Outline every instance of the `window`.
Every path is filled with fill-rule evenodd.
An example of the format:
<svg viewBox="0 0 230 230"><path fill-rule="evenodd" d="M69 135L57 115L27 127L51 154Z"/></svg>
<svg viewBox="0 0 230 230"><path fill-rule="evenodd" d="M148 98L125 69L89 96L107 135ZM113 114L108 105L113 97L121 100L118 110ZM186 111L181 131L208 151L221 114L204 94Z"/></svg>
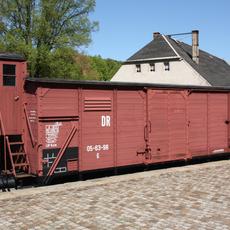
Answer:
<svg viewBox="0 0 230 230"><path fill-rule="evenodd" d="M153 72L155 71L155 63L151 63L149 64L150 66L150 71Z"/></svg>
<svg viewBox="0 0 230 230"><path fill-rule="evenodd" d="M15 86L16 82L16 65L3 64L3 86Z"/></svg>
<svg viewBox="0 0 230 230"><path fill-rule="evenodd" d="M141 72L141 65L140 64L136 64L136 72Z"/></svg>
<svg viewBox="0 0 230 230"><path fill-rule="evenodd" d="M170 67L169 62L164 62L165 70L165 71L169 71L170 69Z"/></svg>

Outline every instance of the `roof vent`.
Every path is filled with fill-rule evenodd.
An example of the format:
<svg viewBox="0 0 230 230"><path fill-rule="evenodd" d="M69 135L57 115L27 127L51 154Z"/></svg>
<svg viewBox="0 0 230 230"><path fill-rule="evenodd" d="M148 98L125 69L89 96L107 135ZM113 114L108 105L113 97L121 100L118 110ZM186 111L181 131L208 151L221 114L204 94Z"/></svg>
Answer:
<svg viewBox="0 0 230 230"><path fill-rule="evenodd" d="M199 31L197 30L193 30L192 33L192 57L193 61L197 64L199 64Z"/></svg>

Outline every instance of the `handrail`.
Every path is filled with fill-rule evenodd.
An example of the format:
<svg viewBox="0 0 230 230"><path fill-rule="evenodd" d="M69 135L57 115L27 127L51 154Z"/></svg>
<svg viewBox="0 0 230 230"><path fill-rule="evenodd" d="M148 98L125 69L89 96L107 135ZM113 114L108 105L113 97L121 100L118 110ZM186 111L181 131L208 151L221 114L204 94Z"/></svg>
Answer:
<svg viewBox="0 0 230 230"><path fill-rule="evenodd" d="M77 129L74 125L70 132L63 144L57 155L57 156L49 170L45 179L44 178L44 183L47 184L48 184L48 182L50 177L54 172L64 153L69 144L73 137Z"/></svg>
<svg viewBox="0 0 230 230"><path fill-rule="evenodd" d="M3 122L2 115L0 111L0 127L2 132L1 132L5 137L5 128Z"/></svg>
<svg viewBox="0 0 230 230"><path fill-rule="evenodd" d="M3 135L4 139L3 143L4 141L4 168L6 172L7 169L7 161L6 152L7 154L6 148L7 144L6 143L6 136L5 129L3 121L1 111L0 114L0 125L1 135Z"/></svg>
<svg viewBox="0 0 230 230"><path fill-rule="evenodd" d="M28 113L27 114L26 104L23 105L23 106L26 119L27 126L28 128L31 141L33 148L36 144L36 143L32 130L29 120Z"/></svg>

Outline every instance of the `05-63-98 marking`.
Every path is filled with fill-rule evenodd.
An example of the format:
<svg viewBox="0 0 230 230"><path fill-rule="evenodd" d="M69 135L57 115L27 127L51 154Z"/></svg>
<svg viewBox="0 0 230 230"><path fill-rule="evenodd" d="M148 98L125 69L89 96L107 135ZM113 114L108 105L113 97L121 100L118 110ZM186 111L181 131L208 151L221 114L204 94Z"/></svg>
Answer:
<svg viewBox="0 0 230 230"><path fill-rule="evenodd" d="M99 151L104 151L109 150L109 144L103 144L101 145L89 145L86 147L86 151L88 152Z"/></svg>

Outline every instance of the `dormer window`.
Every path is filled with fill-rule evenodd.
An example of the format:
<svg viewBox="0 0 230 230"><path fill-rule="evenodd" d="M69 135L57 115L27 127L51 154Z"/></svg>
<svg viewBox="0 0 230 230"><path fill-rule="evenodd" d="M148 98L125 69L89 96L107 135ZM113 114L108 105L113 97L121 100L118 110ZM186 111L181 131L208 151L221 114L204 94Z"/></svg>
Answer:
<svg viewBox="0 0 230 230"><path fill-rule="evenodd" d="M149 64L150 68L150 72L154 72L155 70L155 63L151 63Z"/></svg>
<svg viewBox="0 0 230 230"><path fill-rule="evenodd" d="M170 69L170 67L169 62L164 62L165 71L169 71Z"/></svg>
<svg viewBox="0 0 230 230"><path fill-rule="evenodd" d="M140 64L136 64L136 72L141 72L141 65Z"/></svg>
<svg viewBox="0 0 230 230"><path fill-rule="evenodd" d="M16 82L16 65L8 64L3 64L3 86L15 86Z"/></svg>

